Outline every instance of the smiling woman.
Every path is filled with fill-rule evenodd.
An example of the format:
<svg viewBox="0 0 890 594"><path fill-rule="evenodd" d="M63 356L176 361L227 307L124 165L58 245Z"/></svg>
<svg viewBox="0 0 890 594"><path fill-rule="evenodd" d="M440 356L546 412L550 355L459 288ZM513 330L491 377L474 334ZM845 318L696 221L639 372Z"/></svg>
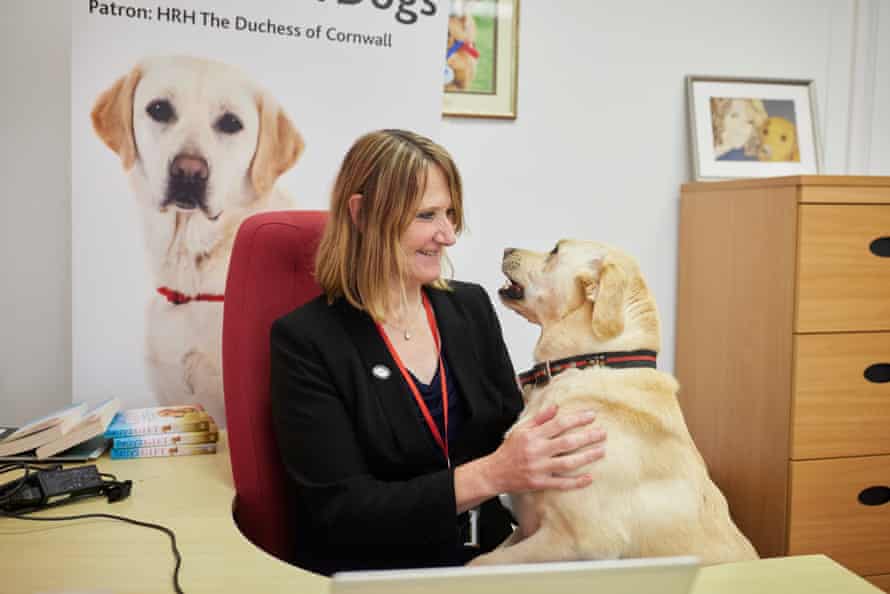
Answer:
<svg viewBox="0 0 890 594"><path fill-rule="evenodd" d="M271 332L271 392L273 424L294 500L298 564L316 572L462 564L500 544L510 533L510 517L496 496L503 491L574 488L589 483L589 476L555 477L556 468L571 471L601 452L594 437L567 441L562 433L590 424L592 417L546 411L502 442L504 433L521 409L521 397L492 303L481 286L445 279L442 260L464 226L461 179L448 151L427 138L405 130L380 130L359 138L345 156L335 182L327 224L316 257L316 278L325 293L275 322Z"/></svg>
<svg viewBox="0 0 890 594"><path fill-rule="evenodd" d="M366 311L376 320L380 321L414 308L419 302L421 284L444 288L448 285L441 276L440 260L445 256L445 248L453 243L463 227L463 199L460 176L448 152L428 139L402 130L384 130L361 137L346 156L334 188L331 207L332 219L318 249L317 277L321 286L331 298L344 297L349 303Z"/></svg>

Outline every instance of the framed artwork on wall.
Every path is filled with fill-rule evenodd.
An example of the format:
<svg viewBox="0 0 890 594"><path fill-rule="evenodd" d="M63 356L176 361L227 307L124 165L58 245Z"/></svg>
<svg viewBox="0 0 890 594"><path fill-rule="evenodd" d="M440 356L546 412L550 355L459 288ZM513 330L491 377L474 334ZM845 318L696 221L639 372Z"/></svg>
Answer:
<svg viewBox="0 0 890 594"><path fill-rule="evenodd" d="M687 85L693 176L695 180L765 177L819 173L821 166L821 153L818 135L814 87L812 80L791 80L756 78L734 78L703 76L687 76Z"/></svg>
<svg viewBox="0 0 890 594"><path fill-rule="evenodd" d="M511 119L516 119L517 91L519 15L519 0L450 0L444 79L443 115L450 116Z"/></svg>

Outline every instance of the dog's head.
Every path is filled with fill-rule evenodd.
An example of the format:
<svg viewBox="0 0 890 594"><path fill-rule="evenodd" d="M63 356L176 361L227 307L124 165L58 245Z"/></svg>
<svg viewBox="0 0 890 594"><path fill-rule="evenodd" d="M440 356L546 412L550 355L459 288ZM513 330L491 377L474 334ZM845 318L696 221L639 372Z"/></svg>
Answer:
<svg viewBox="0 0 890 594"><path fill-rule="evenodd" d="M502 269L508 280L499 293L503 303L533 323L541 326L542 332L535 350L535 359L540 360L567 357L588 352L646 349L658 351L660 346L660 329L655 303L634 259L617 248L593 241L560 240L549 254L509 248L504 251Z"/></svg>
<svg viewBox="0 0 890 594"><path fill-rule="evenodd" d="M779 117L770 117L763 125L761 129L761 144L757 158L762 161L799 161L799 155L796 131L795 125L787 119Z"/></svg>
<svg viewBox="0 0 890 594"><path fill-rule="evenodd" d="M160 57L144 61L99 96L92 111L93 128L106 145L118 154L139 196L148 201L146 206L163 211L171 208L187 212L201 211L209 220L216 220L225 209L241 206L268 193L278 177L295 163L303 148L301 136L276 102L233 67L212 61L188 57Z"/></svg>

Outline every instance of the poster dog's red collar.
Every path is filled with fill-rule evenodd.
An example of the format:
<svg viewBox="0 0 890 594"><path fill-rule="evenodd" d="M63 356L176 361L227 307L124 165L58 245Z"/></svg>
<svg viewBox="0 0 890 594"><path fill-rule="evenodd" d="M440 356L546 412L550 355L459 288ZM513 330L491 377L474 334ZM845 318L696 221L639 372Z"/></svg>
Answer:
<svg viewBox="0 0 890 594"><path fill-rule="evenodd" d="M192 296L186 295L178 291L173 290L167 287L158 287L157 292L166 298L168 302L177 305L185 304L194 301L199 301L220 302L224 301L224 295L218 295L202 293Z"/></svg>

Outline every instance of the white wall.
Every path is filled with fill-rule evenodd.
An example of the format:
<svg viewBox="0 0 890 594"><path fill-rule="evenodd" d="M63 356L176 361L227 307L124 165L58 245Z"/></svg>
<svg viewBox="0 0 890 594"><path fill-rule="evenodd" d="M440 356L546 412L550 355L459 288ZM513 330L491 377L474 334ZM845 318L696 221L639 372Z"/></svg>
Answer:
<svg viewBox="0 0 890 594"><path fill-rule="evenodd" d="M498 265L502 248L508 246L548 249L560 236L597 239L624 246L639 259L660 306L663 323L662 369L673 369L679 185L690 178L684 78L688 74L815 79L826 173L863 173L890 175L890 114L880 107L890 104L890 3L886 0L748 0L743 3L706 0L612 2L523 0L521 7L519 117L516 121L445 119L439 139L451 150L464 173L470 231L452 252L459 278L482 282L493 295L502 280ZM70 401L70 291L69 84L70 4L43 0L3 4L2 112L2 177L4 185L0 264L0 423L15 423ZM528 365L536 334L533 327L501 307L502 323L518 369ZM305 206L318 207L323 197Z"/></svg>
<svg viewBox="0 0 890 594"><path fill-rule="evenodd" d="M874 14L868 15L876 22L872 32L872 50L874 54L874 66L872 72L865 76L873 82L872 109L868 119L871 119L871 141L866 172L873 175L887 175L890 170L890 0L881 0L873 3L875 7Z"/></svg>
<svg viewBox="0 0 890 594"><path fill-rule="evenodd" d="M3 190L0 196L0 374L0 424L17 424L71 402L70 160L70 6L68 2L32 0L2 3L0 22L0 126L0 178Z"/></svg>
<svg viewBox="0 0 890 594"><path fill-rule="evenodd" d="M706 0L610 2L525 0L522 5L518 118L515 123L446 119L441 140L454 152L465 175L472 233L462 238L454 254L459 276L480 280L492 292L502 283L498 249L507 246L549 249L559 237L598 239L624 247L637 257L661 308L663 348L659 364L664 369L673 370L679 190L690 174L684 77L689 74L815 79L825 174L862 173L890 175L890 35L889 1L808 0L725 2ZM536 329L503 308L502 321L517 368L530 365Z"/></svg>

